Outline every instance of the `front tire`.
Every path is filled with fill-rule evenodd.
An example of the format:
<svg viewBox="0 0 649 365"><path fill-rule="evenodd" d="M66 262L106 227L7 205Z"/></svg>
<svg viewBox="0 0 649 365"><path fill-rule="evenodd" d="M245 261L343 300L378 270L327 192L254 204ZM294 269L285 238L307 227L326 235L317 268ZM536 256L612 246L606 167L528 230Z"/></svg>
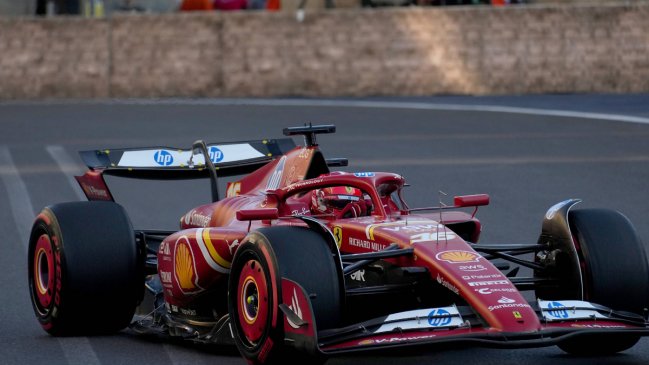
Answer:
<svg viewBox="0 0 649 365"><path fill-rule="evenodd" d="M304 359L306 363L317 363L325 360L316 354L306 360L307 354L297 352L290 348L284 346L284 319L279 307L282 298L281 285L281 278L285 277L298 283L310 294L316 324L322 328L336 327L340 322L342 306L341 293L334 260L327 243L319 234L302 227L267 227L249 234L235 253L231 268L228 291L228 306L236 344L241 354L251 364L264 364L295 363L296 359Z"/></svg>
<svg viewBox="0 0 649 365"><path fill-rule="evenodd" d="M619 212L602 209L586 209L570 212L569 221L581 265L585 300L609 307L614 310L626 311L642 315L649 306L649 267L644 246L630 221ZM610 355L630 348L638 342L640 336L614 334L612 335L592 335L576 337L562 343L558 346L567 353L578 355Z"/></svg>
<svg viewBox="0 0 649 365"><path fill-rule="evenodd" d="M140 260L131 223L122 207L113 202L72 202L53 205L45 208L37 217L33 225L29 242L28 261L28 277L32 303L35 314L44 330L55 336L75 336L113 333L126 327L130 322L143 290L143 262Z"/></svg>

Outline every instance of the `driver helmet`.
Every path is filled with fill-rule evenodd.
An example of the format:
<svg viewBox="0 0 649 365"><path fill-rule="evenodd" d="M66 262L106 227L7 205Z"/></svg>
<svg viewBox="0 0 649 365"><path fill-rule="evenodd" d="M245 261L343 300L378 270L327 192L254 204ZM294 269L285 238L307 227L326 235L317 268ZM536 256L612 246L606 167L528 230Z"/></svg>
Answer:
<svg viewBox="0 0 649 365"><path fill-rule="evenodd" d="M335 187L329 187L321 189L317 189L312 192L311 210L315 214L332 214L337 218L341 218L349 212L352 217L361 215L360 208L353 212L351 211L354 205L358 206L362 199L362 192L358 189L346 186L337 186Z"/></svg>

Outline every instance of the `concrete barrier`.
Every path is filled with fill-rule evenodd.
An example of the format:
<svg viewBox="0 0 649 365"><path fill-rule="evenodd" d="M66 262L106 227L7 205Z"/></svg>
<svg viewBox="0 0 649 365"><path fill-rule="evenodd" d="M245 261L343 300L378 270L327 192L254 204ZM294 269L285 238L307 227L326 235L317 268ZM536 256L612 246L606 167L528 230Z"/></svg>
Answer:
<svg viewBox="0 0 649 365"><path fill-rule="evenodd" d="M297 22L293 14L257 12L117 16L102 20L58 17L53 19L0 18L0 99L141 97L344 96L394 95L649 92L649 4L624 5L475 7L379 9L348 9L308 12L304 23Z"/></svg>

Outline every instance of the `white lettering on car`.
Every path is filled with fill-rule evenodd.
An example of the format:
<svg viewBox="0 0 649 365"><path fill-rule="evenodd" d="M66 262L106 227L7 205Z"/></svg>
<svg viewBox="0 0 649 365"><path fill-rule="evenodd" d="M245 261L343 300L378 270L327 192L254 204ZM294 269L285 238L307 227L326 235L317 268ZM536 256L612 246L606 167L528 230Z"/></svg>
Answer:
<svg viewBox="0 0 649 365"><path fill-rule="evenodd" d="M459 270L467 272L471 272L484 271L488 269L485 266L481 265L461 265L463 266L459 266Z"/></svg>
<svg viewBox="0 0 649 365"><path fill-rule="evenodd" d="M365 282L366 281L364 277L365 271L366 270L359 270L355 272L353 272L350 276L350 277L352 280Z"/></svg>
<svg viewBox="0 0 649 365"><path fill-rule="evenodd" d="M511 283L507 280L495 280L491 281L486 281L472 282L468 282L469 286L475 287L476 286L481 286L500 285L505 285Z"/></svg>
<svg viewBox="0 0 649 365"><path fill-rule="evenodd" d="M408 341L413 341L420 340L431 339L436 337L436 335L422 335L420 336L415 336L393 337L389 338L377 339L364 340L359 342L360 345L366 345L377 344L388 343Z"/></svg>
<svg viewBox="0 0 649 365"><path fill-rule="evenodd" d="M172 281L172 277L171 272L161 271L159 272L161 280L164 283L171 283Z"/></svg>
<svg viewBox="0 0 649 365"><path fill-rule="evenodd" d="M530 308L529 304L518 303L515 303L511 304L502 304L488 307L488 310L491 311L503 309L518 308Z"/></svg>
<svg viewBox="0 0 649 365"><path fill-rule="evenodd" d="M193 210L186 214L184 218L184 223L187 225L195 226L200 227L208 227L211 220L211 216L208 216L197 213L195 209L193 209Z"/></svg>
<svg viewBox="0 0 649 365"><path fill-rule="evenodd" d="M351 246L363 248L368 249L374 251L379 251L385 249L386 247L385 245L370 241L368 241L350 237L348 240L349 245Z"/></svg>
<svg viewBox="0 0 649 365"><path fill-rule="evenodd" d="M475 291L483 295L486 295L494 293L505 292L516 292L518 291L514 288L478 288L480 289L475 289Z"/></svg>
<svg viewBox="0 0 649 365"><path fill-rule="evenodd" d="M405 231L420 231L429 230L436 231L439 227L443 228L443 226L442 225L434 224L426 224L422 225L406 225L391 227L381 227L381 230L382 229L394 232Z"/></svg>
<svg viewBox="0 0 649 365"><path fill-rule="evenodd" d="M438 273L437 278L437 282L444 287L445 287L457 295L459 295L459 291L457 287L456 287L450 283Z"/></svg>
<svg viewBox="0 0 649 365"><path fill-rule="evenodd" d="M427 232L418 234L411 236L410 244L413 244L421 242L428 242L433 241L437 242L442 241L447 241L454 240L457 236L450 232Z"/></svg>

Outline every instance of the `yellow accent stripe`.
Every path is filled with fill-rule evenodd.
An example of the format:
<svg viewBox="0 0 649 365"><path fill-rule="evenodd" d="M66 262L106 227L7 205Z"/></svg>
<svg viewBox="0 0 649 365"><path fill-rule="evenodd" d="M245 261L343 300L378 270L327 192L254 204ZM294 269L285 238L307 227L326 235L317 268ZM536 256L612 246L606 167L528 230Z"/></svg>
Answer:
<svg viewBox="0 0 649 365"><path fill-rule="evenodd" d="M416 220L410 221L406 220L404 221L390 222L374 224L371 225L366 228L366 237L371 240L374 240L374 230L377 228L396 226L402 226L406 227L410 225L423 224L431 224L440 223L430 220Z"/></svg>
<svg viewBox="0 0 649 365"><path fill-rule="evenodd" d="M210 238L209 232L208 228L203 231L203 240L205 243L211 256L217 264L229 270L231 263L224 259L219 255Z"/></svg>

